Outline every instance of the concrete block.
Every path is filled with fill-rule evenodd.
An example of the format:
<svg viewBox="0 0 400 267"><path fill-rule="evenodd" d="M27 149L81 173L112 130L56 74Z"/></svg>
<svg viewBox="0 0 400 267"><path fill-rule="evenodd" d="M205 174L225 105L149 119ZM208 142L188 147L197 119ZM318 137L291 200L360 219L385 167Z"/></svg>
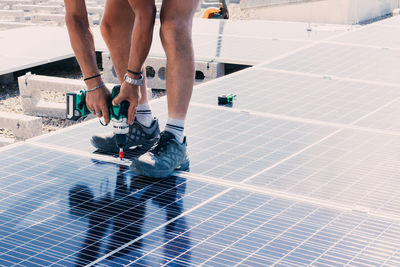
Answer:
<svg viewBox="0 0 400 267"><path fill-rule="evenodd" d="M35 24L28 23L16 22L9 22L1 21L0 24L0 28L12 29L17 28L32 26L35 26Z"/></svg>
<svg viewBox="0 0 400 267"><path fill-rule="evenodd" d="M18 77L18 82L24 113L30 115L43 116L47 116L59 118L65 118L66 114L66 103L53 103L44 101L41 96L41 91L51 91L63 93L78 91L86 87L84 81L80 80L62 78L38 75L27 73L26 75ZM106 83L107 88L111 90L115 84L111 83ZM148 96L151 100L151 90L148 90Z"/></svg>
<svg viewBox="0 0 400 267"><path fill-rule="evenodd" d="M3 4L9 6L11 8L12 8L16 5L21 4L32 4L32 0L1 0L1 4Z"/></svg>
<svg viewBox="0 0 400 267"><path fill-rule="evenodd" d="M22 22L25 20L24 15L24 11L22 10L0 10L0 20L5 20L17 22Z"/></svg>
<svg viewBox="0 0 400 267"><path fill-rule="evenodd" d="M15 6L16 9L23 10L26 12L47 13L53 13L55 14L64 12L64 7L57 5L35 5L19 4Z"/></svg>
<svg viewBox="0 0 400 267"><path fill-rule="evenodd" d="M51 0L44 3L47 5L53 5L64 6L64 1L62 0Z"/></svg>
<svg viewBox="0 0 400 267"><path fill-rule="evenodd" d="M166 65L166 58L150 57L145 61L147 87L155 89L166 89L165 77ZM224 64L208 61L196 61L195 64L196 74L195 85L211 80L224 75ZM102 56L104 79L106 82L117 83L118 81L109 53L103 52Z"/></svg>
<svg viewBox="0 0 400 267"><path fill-rule="evenodd" d="M90 15L95 14L102 15L104 11L104 7L89 7L88 5L87 10L88 14Z"/></svg>
<svg viewBox="0 0 400 267"><path fill-rule="evenodd" d="M31 21L34 23L50 23L48 22L54 23L58 25L64 25L65 23L65 15L63 14L52 14L40 13L39 13L32 14L31 19ZM88 16L90 25L93 26L93 18L92 16Z"/></svg>
<svg viewBox="0 0 400 267"><path fill-rule="evenodd" d="M12 131L16 137L17 140L23 140L37 136L42 134L42 119L38 117L29 116L25 115L6 112L0 112L0 128L8 129Z"/></svg>

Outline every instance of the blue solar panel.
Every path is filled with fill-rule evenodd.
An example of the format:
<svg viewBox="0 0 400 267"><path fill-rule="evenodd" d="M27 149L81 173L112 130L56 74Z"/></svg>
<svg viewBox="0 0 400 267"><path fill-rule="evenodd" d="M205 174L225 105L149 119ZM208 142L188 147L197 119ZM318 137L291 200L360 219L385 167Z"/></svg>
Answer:
<svg viewBox="0 0 400 267"><path fill-rule="evenodd" d="M400 235L398 124L394 116L399 96L396 76L398 51L391 49L385 50L367 46L380 45L362 38L371 28L357 31L333 40L342 44L322 42L284 57L197 87L194 93L185 128L191 162L190 172L179 172L164 180L141 177L129 170L127 162L117 162L114 155L98 155L89 142L92 133L110 131L111 127L103 127L95 120L0 150L0 266L125 266L269 266L400 266L400 253L398 242ZM163 128L167 117L166 100L160 100L151 105ZM279 42L264 40L263 44L273 43L277 54L295 50L297 41ZM217 96L224 93L237 93L237 98L232 106L217 106ZM144 151L134 150L129 153L130 158ZM233 36L224 36L224 40L241 40ZM264 56L273 57L273 51L267 51ZM256 53L249 55L249 59L256 59ZM280 43L292 45L280 47Z"/></svg>
<svg viewBox="0 0 400 267"><path fill-rule="evenodd" d="M397 249L397 241L400 236L398 221L361 212L338 208L327 207L318 203L314 204L268 194L254 193L249 189L235 189L236 184L232 182L232 187L225 187L185 178L185 173L163 180L139 177L122 166L85 157L80 157L26 144L7 150L9 166L2 171L8 175L1 178L2 203L0 217L1 230L0 249L0 264L6 266L17 264L21 266L43 265L48 266L67 266L97 263L101 266L111 266L128 264L140 266L166 265L173 266L220 266L238 264L245 266L261 266L276 264L285 266L304 265L359 265L363 264L397 266L400 262L394 253ZM6 153L1 153L1 160L6 160ZM32 176L25 175L32 170ZM42 161L35 161L36 157Z"/></svg>
<svg viewBox="0 0 400 267"><path fill-rule="evenodd" d="M325 264L332 266L345 264L356 265L367 263L376 266L382 264L387 260L393 258L391 264L400 264L397 258L392 256L392 251L384 251L385 246L395 249L394 240L400 236L398 225L390 221L375 220L367 215L325 208L314 205L301 203L238 190L231 190L213 201L191 212L170 228L161 229L145 237L132 252L124 254L117 258L113 257L100 261L100 265L111 266L115 264L131 264L135 266L156 266L160 265L173 266L230 266L234 265L247 266L265 266L275 264L286 266L297 266L311 264L317 266Z"/></svg>
<svg viewBox="0 0 400 267"><path fill-rule="evenodd" d="M279 115L290 116L294 118L317 120L322 124L328 122L348 124L374 111L387 103L400 96L400 92L398 87L340 80L336 79L328 79L322 75L318 76L313 76L280 72L275 70L266 70L262 68L252 68L233 75L228 79L221 79L202 85L194 91L192 105L198 103L213 107L217 107L217 96L224 94L237 94L236 99L231 108L266 113L267 116Z"/></svg>
<svg viewBox="0 0 400 267"><path fill-rule="evenodd" d="M305 123L281 120L245 113L232 112L228 109L224 110L215 110L193 104L190 108L186 124L185 133L188 139L188 151L190 158L192 172L235 181L241 181L272 165L318 141L335 131L335 128L316 125L309 125ZM90 136L97 131L111 131L108 126L105 130L96 120L79 127L51 136L37 139L37 142L44 144L59 145L81 151L91 152L95 150L90 143ZM154 105L154 114L159 115L160 127L164 127L166 119L166 101ZM59 140L66 140L61 145Z"/></svg>
<svg viewBox="0 0 400 267"><path fill-rule="evenodd" d="M398 49L400 45L400 38L397 34L399 28L393 27L389 27L383 26L379 24L373 24L367 26L360 30L348 35L341 36L337 38L333 38L332 41L341 42L352 45L358 45L375 46L378 48L387 48ZM372 35L375 38L371 38Z"/></svg>
<svg viewBox="0 0 400 267"><path fill-rule="evenodd" d="M322 43L313 47L300 51L295 54L273 62L262 65L269 68L291 71L294 71L315 74L336 76L346 78L365 80L367 81L399 84L400 78L397 71L400 66L400 51L396 50L371 47L359 47L355 46L326 43Z"/></svg>
<svg viewBox="0 0 400 267"><path fill-rule="evenodd" d="M400 143L398 137L391 135L366 133L362 131L350 130L343 130L301 154L286 161L278 166L260 174L246 182L254 185L296 194L309 196L316 199L328 200L338 203L346 204L352 207L362 207L371 212L381 212L391 217L400 215L399 194L399 164L398 159Z"/></svg>
<svg viewBox="0 0 400 267"><path fill-rule="evenodd" d="M24 144L22 153L21 146L8 150L10 165L2 170L6 175L1 177L1 181L0 244L0 265L5 266L16 264L20 266L42 265L67 266L90 262L111 250L149 231L189 210L222 191L224 187L193 181L188 182L182 177L171 177L165 180L157 180L137 176L125 167L109 163L47 150ZM28 158L34 155L41 159L41 163L30 162Z"/></svg>

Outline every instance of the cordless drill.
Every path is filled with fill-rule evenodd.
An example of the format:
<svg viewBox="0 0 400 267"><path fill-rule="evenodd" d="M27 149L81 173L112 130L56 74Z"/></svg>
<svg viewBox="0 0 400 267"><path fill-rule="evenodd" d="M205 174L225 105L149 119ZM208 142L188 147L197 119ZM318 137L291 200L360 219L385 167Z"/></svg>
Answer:
<svg viewBox="0 0 400 267"><path fill-rule="evenodd" d="M124 156L123 149L126 144L128 139L127 135L129 131L129 126L127 122L129 102L125 100L116 106L112 105L112 100L117 97L120 91L120 85L116 85L112 90L111 98L108 99L107 102L110 118L115 136L116 143L119 149L119 158L122 160ZM90 114L91 114L86 105L86 97L87 91L82 89L79 93L75 92L67 93L66 98L67 96L66 102L67 106L66 111L66 118L69 120L73 120L75 121Z"/></svg>

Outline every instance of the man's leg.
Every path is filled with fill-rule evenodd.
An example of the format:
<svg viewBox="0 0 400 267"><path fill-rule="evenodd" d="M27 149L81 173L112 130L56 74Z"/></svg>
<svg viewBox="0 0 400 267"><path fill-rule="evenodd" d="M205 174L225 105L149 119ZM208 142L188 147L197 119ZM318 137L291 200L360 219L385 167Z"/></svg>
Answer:
<svg viewBox="0 0 400 267"><path fill-rule="evenodd" d="M116 73L121 84L122 84L124 75L127 71L130 54L131 40L135 19L135 15L128 1L129 0L107 0L104 15L100 26L102 35L109 49ZM132 146L145 144L158 135L159 131L158 121L153 118L148 102L147 93L147 87L145 81L140 88L140 97L138 103L136 115L136 122L129 126L128 143L127 148ZM107 152L118 152L118 148L116 144L113 132L106 134L95 134L92 138L91 142L99 150Z"/></svg>
<svg viewBox="0 0 400 267"><path fill-rule="evenodd" d="M164 0L161 9L161 25L160 34L162 43L167 57L166 78L166 82L168 105L168 119L165 131L162 132L156 145L145 154L139 157L134 163L135 170L142 175L156 177L167 177L176 169L186 169L189 165L189 160L186 153L186 141L183 135L184 123L192 93L195 73L193 48L191 34L193 16L198 4L199 0Z"/></svg>
<svg viewBox="0 0 400 267"><path fill-rule="evenodd" d="M127 71L130 51L131 44L131 40L135 17L135 15L127 0L107 0L106 2L104 15L100 27L103 38L109 50L119 82L122 84L124 75ZM139 100L139 104L148 104L146 80L140 88L141 96Z"/></svg>
<svg viewBox="0 0 400 267"><path fill-rule="evenodd" d="M194 56L191 33L193 16L200 0L164 0L162 5L160 17L161 21L160 35L163 47L167 56L166 79L166 83L168 102L168 117L180 120L185 119L192 93L195 75Z"/></svg>

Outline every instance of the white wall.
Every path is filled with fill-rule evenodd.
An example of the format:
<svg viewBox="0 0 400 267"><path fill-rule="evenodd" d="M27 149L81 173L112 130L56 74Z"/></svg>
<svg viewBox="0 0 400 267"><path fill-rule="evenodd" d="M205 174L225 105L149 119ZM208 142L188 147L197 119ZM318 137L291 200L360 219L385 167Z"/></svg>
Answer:
<svg viewBox="0 0 400 267"><path fill-rule="evenodd" d="M248 8L241 4L242 12L246 13L246 16L251 16L255 18L264 19L290 21L296 21L322 23L353 24L378 17L387 14L391 13L394 8L399 8L399 0L315 0L311 2L268 7ZM261 0L242 0L241 3L245 1L249 4L249 2L254 1L258 2Z"/></svg>

